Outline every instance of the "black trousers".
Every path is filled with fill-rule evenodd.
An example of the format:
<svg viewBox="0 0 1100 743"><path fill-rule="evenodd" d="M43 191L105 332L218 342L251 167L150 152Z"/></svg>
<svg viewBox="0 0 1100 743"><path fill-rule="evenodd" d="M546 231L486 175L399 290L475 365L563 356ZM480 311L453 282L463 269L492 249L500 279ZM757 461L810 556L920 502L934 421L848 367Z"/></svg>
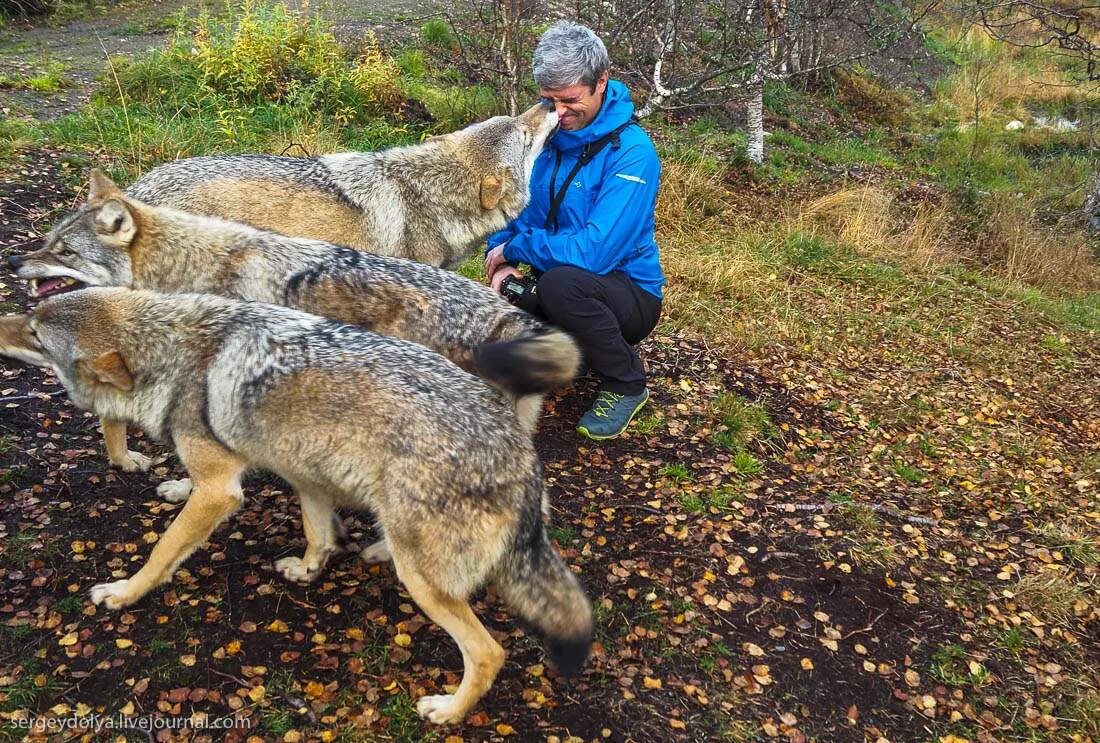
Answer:
<svg viewBox="0 0 1100 743"><path fill-rule="evenodd" d="M662 302L660 298L640 288L621 271L602 276L574 267L566 266L551 269L539 276L537 292L543 316L552 324L570 333L582 348L587 366L601 377L601 388L620 394L640 394L646 386L645 368L633 346L651 333L660 318Z"/></svg>

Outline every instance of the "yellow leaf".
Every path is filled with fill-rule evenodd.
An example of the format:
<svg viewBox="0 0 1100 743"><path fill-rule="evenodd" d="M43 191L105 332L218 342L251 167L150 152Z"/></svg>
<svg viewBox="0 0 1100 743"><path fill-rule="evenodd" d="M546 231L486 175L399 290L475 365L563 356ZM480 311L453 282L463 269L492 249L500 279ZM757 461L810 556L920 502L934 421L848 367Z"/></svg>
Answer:
<svg viewBox="0 0 1100 743"><path fill-rule="evenodd" d="M255 703L259 702L264 698L266 691L265 687L263 685L259 685L250 689L248 692L249 699Z"/></svg>
<svg viewBox="0 0 1100 743"><path fill-rule="evenodd" d="M85 550L85 543L82 541L74 541L71 545L72 551L77 554L82 554Z"/></svg>
<svg viewBox="0 0 1100 743"><path fill-rule="evenodd" d="M662 682L660 679L654 678L648 676L644 676L643 681L645 688L650 689L662 689Z"/></svg>
<svg viewBox="0 0 1100 743"><path fill-rule="evenodd" d="M365 635L362 629L358 628L351 628L346 631L346 635L351 639L355 641L362 641L365 639Z"/></svg>
<svg viewBox="0 0 1100 743"><path fill-rule="evenodd" d="M149 544L153 544L159 540L159 536L155 531L151 531L144 534L142 538L145 543Z"/></svg>
<svg viewBox="0 0 1100 743"><path fill-rule="evenodd" d="M412 644L412 639L410 635L406 633L399 633L394 636L394 643L400 647L407 648Z"/></svg>
<svg viewBox="0 0 1100 743"><path fill-rule="evenodd" d="M309 681L304 688L304 693L307 698L317 699L323 696L325 691L324 685L317 681Z"/></svg>
<svg viewBox="0 0 1100 743"><path fill-rule="evenodd" d="M133 701L128 701L125 705L119 708L119 712L124 715L128 716L134 714L135 708Z"/></svg>
<svg viewBox="0 0 1100 743"><path fill-rule="evenodd" d="M126 649L132 647L133 641L129 639L125 638L117 638L115 641L116 647L120 649Z"/></svg>
<svg viewBox="0 0 1100 743"><path fill-rule="evenodd" d="M180 657L180 662L182 666L189 667L193 667L196 663L196 656L193 654L188 654Z"/></svg>
<svg viewBox="0 0 1100 743"><path fill-rule="evenodd" d="M753 643L747 642L742 645L743 650L749 653L750 656L756 657L760 657L765 654L764 650L759 646Z"/></svg>
<svg viewBox="0 0 1100 743"><path fill-rule="evenodd" d="M676 718L670 718L669 723L672 728L682 730L686 728L686 724L682 721Z"/></svg>
<svg viewBox="0 0 1100 743"><path fill-rule="evenodd" d="M77 633L71 632L62 637L58 642L59 645L67 647L73 645L77 643L78 639Z"/></svg>
<svg viewBox="0 0 1100 743"><path fill-rule="evenodd" d="M803 657L800 662L801 668L808 671L813 670L814 666L812 660L808 658Z"/></svg>
<svg viewBox="0 0 1100 743"><path fill-rule="evenodd" d="M679 385L682 390L689 393L692 392L693 388L689 380L681 378L679 382Z"/></svg>
<svg viewBox="0 0 1100 743"><path fill-rule="evenodd" d="M225 653L231 656L237 654L241 651L242 643L238 640L232 640L224 645Z"/></svg>
<svg viewBox="0 0 1100 743"><path fill-rule="evenodd" d="M533 676L537 678L542 676L545 670L544 664L535 664L527 668L527 672Z"/></svg>
<svg viewBox="0 0 1100 743"><path fill-rule="evenodd" d="M282 620L276 619L269 624L266 628L269 631L277 633L285 633L289 631L288 625Z"/></svg>
<svg viewBox="0 0 1100 743"><path fill-rule="evenodd" d="M516 731L511 726L504 723L498 723L496 726L497 733L503 736L507 736L512 734Z"/></svg>

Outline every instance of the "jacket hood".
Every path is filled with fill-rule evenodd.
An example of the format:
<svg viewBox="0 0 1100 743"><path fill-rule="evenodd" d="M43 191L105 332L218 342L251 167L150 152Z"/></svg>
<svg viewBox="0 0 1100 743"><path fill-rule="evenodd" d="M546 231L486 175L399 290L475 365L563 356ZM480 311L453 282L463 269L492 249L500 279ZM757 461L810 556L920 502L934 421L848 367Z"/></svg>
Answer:
<svg viewBox="0 0 1100 743"><path fill-rule="evenodd" d="M559 130L548 143L553 147L563 151L567 151L579 148L606 135L631 118L635 109L626 86L617 80L609 80L602 106L595 119L587 126L577 131Z"/></svg>

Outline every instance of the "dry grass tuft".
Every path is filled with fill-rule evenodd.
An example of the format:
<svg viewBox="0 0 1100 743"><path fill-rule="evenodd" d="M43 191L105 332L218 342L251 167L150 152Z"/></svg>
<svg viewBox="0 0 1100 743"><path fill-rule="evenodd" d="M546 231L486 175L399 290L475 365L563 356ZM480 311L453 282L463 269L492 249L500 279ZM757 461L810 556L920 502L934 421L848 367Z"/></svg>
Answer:
<svg viewBox="0 0 1100 743"><path fill-rule="evenodd" d="M1052 572L1045 572L1041 574L1028 574L1021 577L1014 590L1017 599L1043 621L1055 624L1065 623L1074 617L1076 609L1084 599L1084 593L1077 585L1063 576Z"/></svg>
<svg viewBox="0 0 1100 743"><path fill-rule="evenodd" d="M928 204L906 210L901 208L891 194L880 188L868 186L837 191L817 199L802 207L797 228L810 231L824 229L863 255L897 261L917 270L945 264L957 259L949 241L951 224L950 215L944 207Z"/></svg>
<svg viewBox="0 0 1100 743"><path fill-rule="evenodd" d="M1094 291L1100 288L1100 268L1093 257L1087 240L1081 232L1063 233L1047 227L1035 226L1028 211L1006 199L993 212L976 244L980 262L1010 280L1053 291Z"/></svg>

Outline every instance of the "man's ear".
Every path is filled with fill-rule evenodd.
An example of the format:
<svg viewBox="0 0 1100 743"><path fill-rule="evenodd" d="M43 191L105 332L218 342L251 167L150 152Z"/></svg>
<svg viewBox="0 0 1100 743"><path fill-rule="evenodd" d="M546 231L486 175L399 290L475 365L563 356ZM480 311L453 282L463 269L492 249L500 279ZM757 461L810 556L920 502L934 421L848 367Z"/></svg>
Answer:
<svg viewBox="0 0 1100 743"><path fill-rule="evenodd" d="M89 175L88 201L91 202L104 199L113 198L121 195L121 191L115 183L98 168L93 168Z"/></svg>
<svg viewBox="0 0 1100 743"><path fill-rule="evenodd" d="M112 386L123 392L130 392L133 388L133 378L120 352L116 351L110 351L91 359L77 359L76 364L77 371L87 380Z"/></svg>
<svg viewBox="0 0 1100 743"><path fill-rule="evenodd" d="M137 232L137 224L133 214L126 203L115 198L106 201L96 210L94 218L95 231L104 243L120 249L128 249Z"/></svg>
<svg viewBox="0 0 1100 743"><path fill-rule="evenodd" d="M501 179L494 175L484 176L481 182L479 195L481 207L486 210L491 210L495 208L502 198L502 184Z"/></svg>

